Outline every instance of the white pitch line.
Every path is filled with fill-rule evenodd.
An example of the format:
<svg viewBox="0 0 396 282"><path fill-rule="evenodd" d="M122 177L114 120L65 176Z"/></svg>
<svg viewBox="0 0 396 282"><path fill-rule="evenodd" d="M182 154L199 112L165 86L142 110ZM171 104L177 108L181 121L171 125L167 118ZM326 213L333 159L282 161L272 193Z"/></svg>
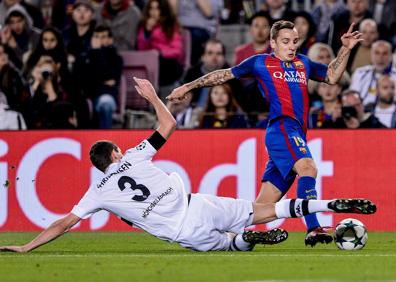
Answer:
<svg viewBox="0 0 396 282"><path fill-rule="evenodd" d="M57 258L65 258L69 257L73 258L80 257L86 258L89 257L111 257L115 256L120 257L147 257L149 258L154 257L167 256L168 258L173 257L215 257L232 257L236 256L243 257L305 257L335 257L339 258L346 257L396 257L396 253L394 254L355 254L329 254L245 254L234 254L230 253L226 254L206 253L198 253L184 254L171 254L167 253L143 254L133 254L135 253L127 254L112 253L104 254L97 253L85 254L24 254L26 255L18 254L12 254L0 253L0 258L7 258L11 257L18 258Z"/></svg>

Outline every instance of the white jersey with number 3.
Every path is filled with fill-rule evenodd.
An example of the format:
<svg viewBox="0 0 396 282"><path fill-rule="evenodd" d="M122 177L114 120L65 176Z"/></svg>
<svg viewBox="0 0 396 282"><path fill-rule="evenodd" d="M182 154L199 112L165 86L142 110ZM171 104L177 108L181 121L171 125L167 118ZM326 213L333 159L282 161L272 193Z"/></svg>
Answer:
<svg viewBox="0 0 396 282"><path fill-rule="evenodd" d="M119 163L114 163L110 165L102 179L91 185L86 193L77 205L74 206L72 213L81 218L87 218L99 210L106 210L134 224L133 225L142 229L161 239L171 241L175 240L180 232L183 220L185 217L188 205L187 198L183 185L178 175L174 174L169 175L158 168L152 163L152 157L156 154L157 150L152 146L148 140L144 140L137 146L127 151Z"/></svg>

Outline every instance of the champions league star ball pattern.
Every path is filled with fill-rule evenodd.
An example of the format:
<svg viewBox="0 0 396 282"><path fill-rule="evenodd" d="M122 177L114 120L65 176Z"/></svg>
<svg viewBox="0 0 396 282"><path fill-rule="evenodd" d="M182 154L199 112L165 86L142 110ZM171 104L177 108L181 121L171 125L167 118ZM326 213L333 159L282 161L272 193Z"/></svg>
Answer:
<svg viewBox="0 0 396 282"><path fill-rule="evenodd" d="M334 240L338 248L342 250L358 250L363 248L367 242L368 236L366 228L362 222L356 219L351 218L347 218L338 223L336 227L334 236Z"/></svg>

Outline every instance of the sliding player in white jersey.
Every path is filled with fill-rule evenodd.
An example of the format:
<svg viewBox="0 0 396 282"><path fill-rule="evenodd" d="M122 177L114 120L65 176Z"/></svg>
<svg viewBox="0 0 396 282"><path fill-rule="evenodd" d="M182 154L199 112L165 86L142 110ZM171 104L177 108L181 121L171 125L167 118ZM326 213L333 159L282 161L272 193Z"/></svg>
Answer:
<svg viewBox="0 0 396 282"><path fill-rule="evenodd" d="M221 250L244 251L252 250L255 244L274 244L284 241L288 235L285 230L277 229L264 232L256 231L244 231L245 227L255 224L265 223L279 218L294 217L301 217L310 213L327 211L369 214L376 212L376 206L367 199L314 200L292 199L266 204L259 204L240 199L225 198L201 194L186 195L181 179L174 173L169 175L153 165L152 158L174 131L176 123L172 116L156 94L150 82L135 78L137 91L153 105L159 119L159 126L153 134L137 146L129 150L123 155L119 147L109 141L97 141L90 150L90 158L94 166L105 173L101 180L91 185L85 195L66 217L55 222L30 242L22 246L0 246L0 251L27 252L51 241L69 231L75 224L100 210L106 210L121 218L126 222L134 225L163 240L177 242L183 247L199 251Z"/></svg>

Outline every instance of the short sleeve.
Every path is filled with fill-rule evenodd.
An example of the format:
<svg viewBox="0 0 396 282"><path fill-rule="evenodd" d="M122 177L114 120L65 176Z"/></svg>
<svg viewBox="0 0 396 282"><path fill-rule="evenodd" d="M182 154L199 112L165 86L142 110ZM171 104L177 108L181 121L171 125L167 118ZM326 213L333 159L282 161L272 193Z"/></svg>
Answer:
<svg viewBox="0 0 396 282"><path fill-rule="evenodd" d="M310 73L309 75L309 79L316 80L314 81L324 82L327 75L328 66L324 64L317 62L311 61L311 60L307 58L309 65Z"/></svg>
<svg viewBox="0 0 396 282"><path fill-rule="evenodd" d="M84 219L88 218L93 214L98 211L101 210L101 205L95 193L92 189L96 189L94 188L90 188L83 197L78 204L74 206L71 212L72 213L80 218Z"/></svg>
<svg viewBox="0 0 396 282"><path fill-rule="evenodd" d="M145 160L150 160L157 152L157 150L151 145L149 141L145 139L138 145L137 146L126 151L123 160L130 160L134 162L137 162Z"/></svg>
<svg viewBox="0 0 396 282"><path fill-rule="evenodd" d="M255 56L250 57L243 61L238 65L231 68L231 71L235 78L239 79L242 76L249 75L253 75L254 73L254 69L256 61L259 55L255 55Z"/></svg>

